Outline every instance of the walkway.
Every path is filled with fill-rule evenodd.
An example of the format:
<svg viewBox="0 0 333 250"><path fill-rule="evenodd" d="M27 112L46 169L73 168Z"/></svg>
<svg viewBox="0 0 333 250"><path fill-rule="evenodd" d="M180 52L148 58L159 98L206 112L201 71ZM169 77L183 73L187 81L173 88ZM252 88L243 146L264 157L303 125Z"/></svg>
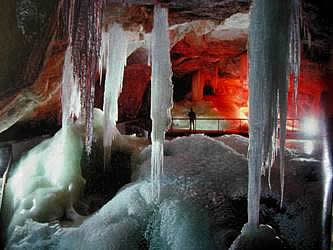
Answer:
<svg viewBox="0 0 333 250"><path fill-rule="evenodd" d="M196 119L195 124L195 129L190 131L190 121L188 117L173 117L171 126L167 133L170 136L177 136L187 134L203 134L212 135L235 134L240 134L248 136L248 119L236 118L225 118L221 117L207 118L200 117ZM287 119L287 136L292 137L299 136L299 119Z"/></svg>

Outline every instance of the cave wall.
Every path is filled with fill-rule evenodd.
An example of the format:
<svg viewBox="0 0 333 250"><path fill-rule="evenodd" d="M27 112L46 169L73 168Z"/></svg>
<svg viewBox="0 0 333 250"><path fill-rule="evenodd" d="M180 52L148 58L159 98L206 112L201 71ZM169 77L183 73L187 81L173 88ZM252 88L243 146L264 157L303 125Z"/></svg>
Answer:
<svg viewBox="0 0 333 250"><path fill-rule="evenodd" d="M204 89L207 85L211 87L213 91L214 101L217 108L221 110L221 115L233 118L237 118L242 114L237 111L243 108L248 108L247 100L248 96L247 61L247 52L238 57L231 57L228 61L217 64L212 68L203 67L199 69L193 74L192 83L192 102L208 101L213 100L212 95L206 96ZM294 118L308 116L319 115L321 108L321 96L324 91L329 93L330 89L329 86L332 79L330 75L323 69L321 64L315 63L303 57L301 67L301 71L298 85L297 102L297 109L295 108L294 101L293 83L290 79L288 102L289 118Z"/></svg>
<svg viewBox="0 0 333 250"><path fill-rule="evenodd" d="M131 64L133 65L128 65L125 69L123 89L118 101L119 113L119 121L133 120L137 118L140 109L143 102L144 95L147 88L150 87L150 82L151 70L148 65L136 64Z"/></svg>
<svg viewBox="0 0 333 250"><path fill-rule="evenodd" d="M23 66L23 60L19 60L27 57L27 48L25 47L23 42L24 38L20 31L17 29L16 14L16 1L4 1L6 0L0 2L1 13L0 18L0 29L2 33L0 37L0 79L0 93L6 92L9 88L13 88L17 86L17 80L21 70Z"/></svg>
<svg viewBox="0 0 333 250"><path fill-rule="evenodd" d="M45 1L39 0L2 0L0 4L1 13L0 18L0 27L1 31L0 42L0 97L3 97L6 93L14 91L25 86L31 85L36 78L41 68L46 51L50 38L52 19L56 9L58 0Z"/></svg>

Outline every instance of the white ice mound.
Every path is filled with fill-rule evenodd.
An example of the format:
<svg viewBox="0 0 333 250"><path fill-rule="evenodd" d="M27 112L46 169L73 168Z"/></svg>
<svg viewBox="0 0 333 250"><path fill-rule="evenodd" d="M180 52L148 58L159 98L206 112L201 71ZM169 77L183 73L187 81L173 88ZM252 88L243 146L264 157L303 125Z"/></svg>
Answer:
<svg viewBox="0 0 333 250"><path fill-rule="evenodd" d="M30 218L36 221L45 222L58 219L64 216L66 209L69 209L78 198L85 181L81 175L80 163L83 146L81 137L74 127L69 127L61 130L51 139L46 140L31 150L16 164L14 172L8 181L5 196L5 220L9 225L9 231L13 230L16 225L23 225L26 219Z"/></svg>
<svg viewBox="0 0 333 250"><path fill-rule="evenodd" d="M202 135L193 135L195 136L178 138L171 141L166 142L164 148L164 175L161 182L173 183L182 189L186 189L187 196L191 192L198 194L205 192L214 192L226 190L238 190L239 195L246 193L246 187L243 182L247 180L247 161L244 156L222 142ZM133 173L132 179L137 180L148 179L150 175L150 161L151 148L147 147L140 155L137 161L141 164L140 168L136 168Z"/></svg>

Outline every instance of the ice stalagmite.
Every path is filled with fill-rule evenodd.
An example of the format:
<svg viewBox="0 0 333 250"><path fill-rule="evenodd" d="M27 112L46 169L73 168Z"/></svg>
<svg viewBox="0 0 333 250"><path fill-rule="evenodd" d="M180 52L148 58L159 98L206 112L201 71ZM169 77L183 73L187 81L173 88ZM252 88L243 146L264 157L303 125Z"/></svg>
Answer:
<svg viewBox="0 0 333 250"><path fill-rule="evenodd" d="M250 58L249 81L250 93L249 100L250 110L249 114L250 132L249 159L248 205L248 223L245 228L245 231L252 232L256 229L259 223L259 210L261 186L261 173L272 166L276 154L277 144L279 114L280 116L280 134L281 190L283 193L284 157L284 143L286 131L286 124L289 64L289 36L291 5L293 1L285 0L278 1L254 0L251 10L251 15L249 39L249 52Z"/></svg>
<svg viewBox="0 0 333 250"><path fill-rule="evenodd" d="M106 74L104 96L104 136L103 140L104 150L104 167L109 162L111 155L111 148L113 137L113 128L115 128L118 117L118 98L121 92L124 72L124 68L126 64L127 54L127 46L128 40L125 32L120 24L115 23L106 33L102 35L101 58L101 62L106 62Z"/></svg>
<svg viewBox="0 0 333 250"><path fill-rule="evenodd" d="M172 73L170 58L170 50L169 52L170 45L168 29L168 10L159 5L155 5L154 12L154 25L152 33L152 67L151 90L151 109L152 129L152 133L151 137L152 141L151 171L152 191L153 197L158 199L160 190L160 175L163 170L163 148L165 137L165 133L171 122L171 109L173 104L172 99L172 94L173 90L171 81Z"/></svg>
<svg viewBox="0 0 333 250"><path fill-rule="evenodd" d="M69 125L75 118L79 117L80 113L80 94L79 89L78 82L74 80L73 73L72 52L72 48L69 46L66 51L65 56L65 60L63 68L62 85L62 93L61 97L62 105L62 126L65 127Z"/></svg>

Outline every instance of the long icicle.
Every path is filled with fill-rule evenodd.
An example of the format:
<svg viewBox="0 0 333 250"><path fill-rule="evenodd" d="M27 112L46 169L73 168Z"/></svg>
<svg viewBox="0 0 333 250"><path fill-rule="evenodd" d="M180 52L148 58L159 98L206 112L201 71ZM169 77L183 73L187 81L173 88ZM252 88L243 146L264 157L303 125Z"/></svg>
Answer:
<svg viewBox="0 0 333 250"><path fill-rule="evenodd" d="M280 180L281 194L280 207L282 207L284 198L285 170L286 161L285 158L285 148L287 118L288 106L288 100L289 74L293 75L292 76L293 84L293 90L295 113L297 117L297 97L299 76L300 72L301 56L301 37L300 32L302 20L301 19L301 0L292 0L290 3L290 9L289 34L289 71L285 70L279 74L284 77L279 85L279 94L280 98L279 102L280 122Z"/></svg>
<svg viewBox="0 0 333 250"><path fill-rule="evenodd" d="M72 1L63 1L62 4L64 23L68 35L69 45L72 50L73 72L74 80L78 83L80 90L81 110L79 119L85 126L85 148L88 155L90 154L92 142L93 130L92 126L95 88L95 84L98 68L101 34L101 21L103 13L103 9L105 2L104 0L99 1L87 0L74 0Z"/></svg>
<svg viewBox="0 0 333 250"><path fill-rule="evenodd" d="M259 37L258 31L265 29L261 26L265 23L260 20L265 18L264 17L263 5L261 4L262 0L254 0L251 10L251 16L249 30L249 76L249 86L250 90L249 94L249 130L250 128L249 139L250 142L248 155L249 159L248 164L249 173L248 182L248 221L246 231L252 231L259 225L259 209L261 186L261 169L263 162L263 155L262 148L263 140L262 136L263 132L264 110L264 106L262 98L263 94L264 84L263 80L260 81L261 77L261 73L265 70L263 58L255 58L260 55L263 45ZM256 102L263 104L261 105L256 105Z"/></svg>
<svg viewBox="0 0 333 250"><path fill-rule="evenodd" d="M289 31L290 35L289 51L289 55L290 71L292 75L293 85L293 100L295 108L295 113L297 116L297 100L298 84L300 71L301 53L301 36L300 32L301 28L301 0L292 0L291 3L290 27Z"/></svg>
<svg viewBox="0 0 333 250"><path fill-rule="evenodd" d="M286 132L288 105L288 88L289 84L288 79L288 72L286 68L285 67L284 72L281 72L281 74L285 79L281 81L279 91L279 103L280 125L280 139L279 137L280 145L280 189L281 194L280 203L280 207L282 208L283 201L284 199L285 167L286 163L285 154L285 148Z"/></svg>
<svg viewBox="0 0 333 250"><path fill-rule="evenodd" d="M152 63L151 98L151 109L152 129L152 133L151 137L152 141L151 167L152 197L159 199L160 191L160 175L163 171L163 148L165 137L165 132L171 124L171 109L173 104L172 99L172 85L171 81L172 73L170 57L170 45L168 29L168 10L159 5L155 5L154 10L154 25L152 33Z"/></svg>
<svg viewBox="0 0 333 250"><path fill-rule="evenodd" d="M72 48L69 46L66 51L65 55L65 59L63 69L62 81L61 85L62 89L61 97L62 107L62 126L65 127L71 124L74 120L80 116L80 96L79 87L73 76Z"/></svg>
<svg viewBox="0 0 333 250"><path fill-rule="evenodd" d="M103 140L104 152L104 169L111 159L111 151L112 141L114 136L113 132L118 118L118 98L121 92L122 88L124 72L124 68L126 64L127 54L127 45L128 43L127 36L121 25L115 22L107 32L108 35L101 36L108 41L102 41L102 57L102 61L106 59L106 74L104 96L104 136Z"/></svg>
<svg viewBox="0 0 333 250"><path fill-rule="evenodd" d="M267 166L269 169L273 164L276 148L276 133L278 125L278 110L282 119L280 127L285 127L286 107L285 102L288 89L288 81L287 77L288 71L289 42L290 2L287 0L276 1L254 0L251 10L251 16L249 42L250 67L249 78L250 96L249 94L250 108L249 116L250 126L249 167L248 200L248 222L243 231L253 232L259 226L259 215L261 184L261 174ZM284 145L284 138L285 130L281 130L283 134L280 138L280 144ZM284 159L284 153L280 156Z"/></svg>

